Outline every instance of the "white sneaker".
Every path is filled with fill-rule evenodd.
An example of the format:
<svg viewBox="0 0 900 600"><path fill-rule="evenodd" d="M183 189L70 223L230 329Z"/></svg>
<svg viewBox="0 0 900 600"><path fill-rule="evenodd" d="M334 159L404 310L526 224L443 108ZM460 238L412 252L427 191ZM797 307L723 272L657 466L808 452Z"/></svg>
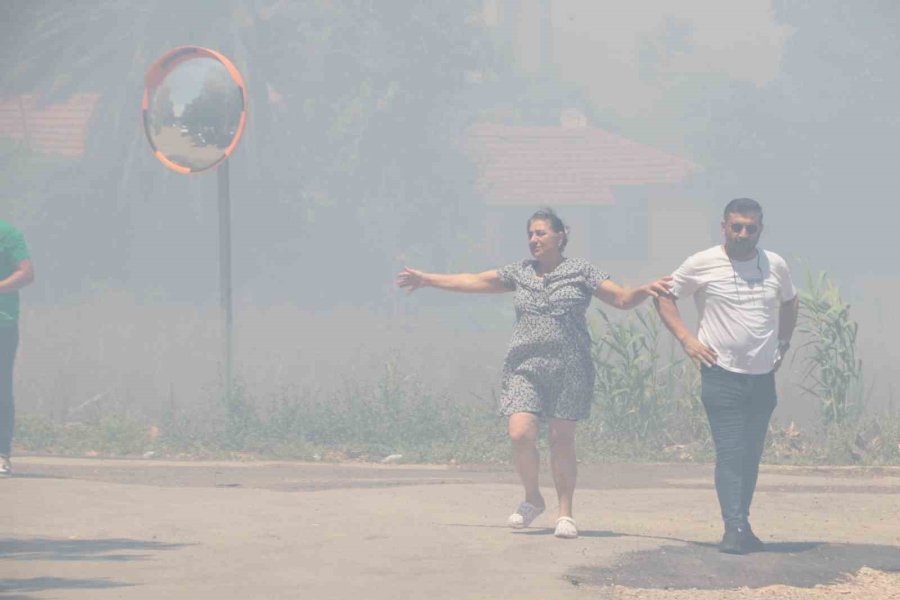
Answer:
<svg viewBox="0 0 900 600"><path fill-rule="evenodd" d="M518 507L514 513L510 515L507 521L508 526L517 529L528 527L534 520L538 516L545 510L545 506L537 507L524 500Z"/></svg>
<svg viewBox="0 0 900 600"><path fill-rule="evenodd" d="M0 477L8 477L12 475L12 466L9 457L4 455L0 455Z"/></svg>
<svg viewBox="0 0 900 600"><path fill-rule="evenodd" d="M578 537L578 530L574 518L564 516L557 519L554 535L559 538L568 539L573 539Z"/></svg>

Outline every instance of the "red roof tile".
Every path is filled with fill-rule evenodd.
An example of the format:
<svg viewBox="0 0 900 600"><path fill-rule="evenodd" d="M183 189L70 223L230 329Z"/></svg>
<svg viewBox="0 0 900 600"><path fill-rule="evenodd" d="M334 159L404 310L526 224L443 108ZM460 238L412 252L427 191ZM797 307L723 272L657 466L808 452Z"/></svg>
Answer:
<svg viewBox="0 0 900 600"><path fill-rule="evenodd" d="M692 171L700 170L696 164L600 129L588 127L570 128L543 126L515 126L481 123L468 128L463 145L479 169L479 186L490 206L513 206L546 203L570 205L601 205L615 202L611 186L677 183L684 181Z"/></svg>
<svg viewBox="0 0 900 600"><path fill-rule="evenodd" d="M31 95L23 95L0 101L0 138L23 140L35 151L73 156L83 155L88 122L99 97L97 94L76 94L65 102L43 106L39 104L38 99Z"/></svg>

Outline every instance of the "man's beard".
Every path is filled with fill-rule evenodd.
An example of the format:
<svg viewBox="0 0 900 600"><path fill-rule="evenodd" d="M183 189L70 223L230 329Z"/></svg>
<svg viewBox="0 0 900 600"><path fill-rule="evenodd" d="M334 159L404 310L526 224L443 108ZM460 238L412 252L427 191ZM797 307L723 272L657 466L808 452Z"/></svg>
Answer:
<svg viewBox="0 0 900 600"><path fill-rule="evenodd" d="M758 240L749 239L747 240L732 240L726 245L731 252L732 253L740 255L745 255L751 253L755 248Z"/></svg>

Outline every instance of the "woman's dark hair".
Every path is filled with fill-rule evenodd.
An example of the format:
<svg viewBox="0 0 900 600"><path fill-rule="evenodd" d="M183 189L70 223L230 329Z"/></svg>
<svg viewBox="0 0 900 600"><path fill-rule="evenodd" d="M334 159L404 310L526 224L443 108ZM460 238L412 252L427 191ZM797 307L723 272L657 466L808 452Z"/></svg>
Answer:
<svg viewBox="0 0 900 600"><path fill-rule="evenodd" d="M552 230L563 235L560 250L564 249L568 242L568 228L550 207L544 207L536 211L528 220L526 226L526 232L534 221L541 220L550 224Z"/></svg>

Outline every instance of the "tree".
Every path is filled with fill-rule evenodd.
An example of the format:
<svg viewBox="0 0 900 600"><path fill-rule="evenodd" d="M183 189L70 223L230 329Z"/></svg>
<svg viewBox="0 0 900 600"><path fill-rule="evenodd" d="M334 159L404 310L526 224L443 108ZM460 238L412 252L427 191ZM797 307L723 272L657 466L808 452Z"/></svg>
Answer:
<svg viewBox="0 0 900 600"><path fill-rule="evenodd" d="M173 46L191 44L215 48L233 60L246 79L250 95L248 129L231 166L237 223L234 240L256 238L236 251L237 281L257 271L281 271L302 261L307 276L330 283L318 292L325 303L358 291L358 285L380 285L400 248L430 243L447 244L466 231L467 198L474 203L471 172L452 145L469 109L457 97L466 87L465 72L489 59L483 32L470 17L481 4L473 0L449 3L314 0L300 3L253 0L191 2L27 2L14 0L8 10L15 16L15 30L4 42L0 83L4 95L37 92L48 103L82 91L100 92L101 98L91 124L87 156L74 180L45 192L68 200L54 203L54 210L69 210L72 247L82 249L68 257L74 264L61 268L73 278L159 279L175 263L184 269L179 288L191 297L215 289L196 277L209 260L216 223L206 208L184 209L201 201L197 179L163 173L150 155L137 125L143 74L151 61ZM145 247L158 241L163 230L166 238L149 259ZM94 243L73 237L87 231L97 232ZM334 275L349 269L356 271L355 280ZM292 291L311 287L296 282Z"/></svg>

